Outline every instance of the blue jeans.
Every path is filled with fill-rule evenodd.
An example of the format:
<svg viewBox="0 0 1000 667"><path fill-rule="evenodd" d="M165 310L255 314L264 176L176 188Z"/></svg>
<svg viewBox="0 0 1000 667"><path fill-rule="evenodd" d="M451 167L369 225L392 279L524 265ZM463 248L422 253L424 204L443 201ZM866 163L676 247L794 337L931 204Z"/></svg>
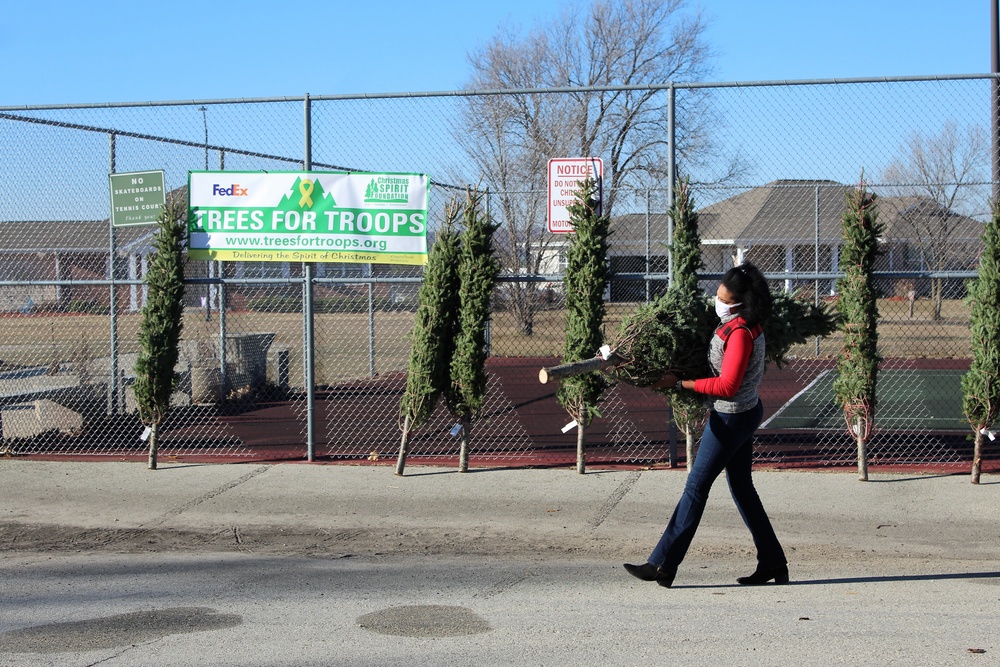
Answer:
<svg viewBox="0 0 1000 667"><path fill-rule="evenodd" d="M759 566L765 568L778 567L787 563L786 559L751 479L753 434L762 420L763 405L759 400L756 407L744 412L731 414L711 412L693 467L689 471L684 492L661 538L649 558L649 562L666 570L675 570L683 559L692 541L704 511L712 485L721 472L725 469L732 496L741 515L753 538Z"/></svg>

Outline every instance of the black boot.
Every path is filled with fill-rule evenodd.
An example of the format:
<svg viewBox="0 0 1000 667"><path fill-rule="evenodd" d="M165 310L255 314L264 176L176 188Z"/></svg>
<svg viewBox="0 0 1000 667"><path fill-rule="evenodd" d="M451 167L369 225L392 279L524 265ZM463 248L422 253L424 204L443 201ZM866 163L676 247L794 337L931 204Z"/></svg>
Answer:
<svg viewBox="0 0 1000 667"><path fill-rule="evenodd" d="M767 568L758 565L756 571L750 575L745 577L739 577L737 580L740 585L759 585L767 583L772 580L777 584L787 584L789 580L788 570L787 565L783 565Z"/></svg>
<svg viewBox="0 0 1000 667"><path fill-rule="evenodd" d="M666 570L647 562L641 565L628 564L624 564L625 569L632 575L644 581L656 581L659 585L670 588L676 574L676 570Z"/></svg>

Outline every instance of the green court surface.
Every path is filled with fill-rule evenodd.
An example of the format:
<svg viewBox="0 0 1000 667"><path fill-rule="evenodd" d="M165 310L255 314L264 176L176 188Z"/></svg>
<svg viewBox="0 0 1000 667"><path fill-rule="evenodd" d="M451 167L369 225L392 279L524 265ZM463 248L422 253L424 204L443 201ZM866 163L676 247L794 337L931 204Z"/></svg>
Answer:
<svg viewBox="0 0 1000 667"><path fill-rule="evenodd" d="M883 370L878 373L876 389L877 403L875 418L876 428L887 430L967 430L969 426L962 413L961 377L965 374L960 370ZM843 429L845 424L842 410L835 405L833 389L835 370L826 370L762 424L761 429Z"/></svg>

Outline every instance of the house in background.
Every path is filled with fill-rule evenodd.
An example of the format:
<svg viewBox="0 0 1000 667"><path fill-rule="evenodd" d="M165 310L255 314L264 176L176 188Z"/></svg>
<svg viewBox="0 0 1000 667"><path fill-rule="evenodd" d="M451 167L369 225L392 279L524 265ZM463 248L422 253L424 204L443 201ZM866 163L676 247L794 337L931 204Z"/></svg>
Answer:
<svg viewBox="0 0 1000 667"><path fill-rule="evenodd" d="M832 181L796 181L786 180L751 189L699 210L699 232L704 246L702 256L707 271L722 272L745 261L751 261L766 273L808 271L830 272L838 270L838 248L841 243L841 222L845 204L845 196L852 188ZM785 289L790 290L794 287L793 280L785 280Z"/></svg>
<svg viewBox="0 0 1000 667"><path fill-rule="evenodd" d="M23 282L108 280L110 276L110 224L106 219L94 221L0 221L0 281ZM36 310L106 312L111 301L108 285L35 285L0 285L0 312L29 312ZM318 284L317 294L368 296L366 281L380 277L419 276L420 267L332 262L316 264L316 278L359 279L358 284ZM220 276L239 279L299 279L302 274L302 262L236 262L192 261L185 263L185 278L212 278ZM115 227L115 279L137 281L146 278L156 225ZM227 289L228 308L243 309L248 300L261 297L301 296L301 285L295 281L288 284L236 284ZM414 302L419 285L384 282L375 284L374 297L405 305ZM147 291L145 284L120 285L116 291L117 312L138 312L144 307ZM216 285L191 285L185 291L185 305L206 308L208 312L218 311L219 291Z"/></svg>
<svg viewBox="0 0 1000 667"><path fill-rule="evenodd" d="M722 273L743 261L751 261L767 273L835 273L839 271L839 250L842 245L842 222L847 196L855 187L827 180L777 180L697 209L705 272ZM917 196L880 196L877 200L879 219L885 226L881 255L875 269L881 271L975 271L982 246L983 223L945 208L928 198ZM629 213L613 217L608 257L612 274L644 274L648 267L650 273L668 273L669 217L664 213ZM565 267L566 239L549 239L543 252L542 273L561 274ZM646 295L645 281L614 281L609 295L612 301L643 301ZM964 287L962 279L943 279L945 293L961 297ZM913 280L901 279L886 289L901 297L914 287ZM802 286L812 289L817 281L787 278L782 287L790 291ZM834 280L819 280L821 293L833 294ZM663 283L653 283L652 296L662 292ZM929 286L921 285L917 292L925 293Z"/></svg>
<svg viewBox="0 0 1000 667"><path fill-rule="evenodd" d="M751 261L767 273L837 272L839 268L839 250L842 245L842 221L848 193L855 187L825 180L780 180L752 189L699 210L699 231L703 245L703 259L706 271L721 272L744 261ZM982 247L983 223L943 207L929 198L917 196L879 196L876 201L879 219L885 227L881 247L883 252L876 264L876 271L975 271ZM814 282L789 279L783 281L786 290ZM833 280L821 281L824 293L833 293ZM898 289L912 289L912 281L900 280ZM956 279L950 291L961 291L961 281Z"/></svg>
<svg viewBox="0 0 1000 667"><path fill-rule="evenodd" d="M649 260L649 273L665 274L668 270L668 250L667 246L669 218L666 214L631 213L613 217L611 224L607 259L611 275L632 274L645 274L647 270L647 247ZM542 243L535 244L533 251L540 253L540 273L548 275L563 275L566 267L566 253L569 241L569 234L552 234ZM646 281L617 279L610 283L606 299L616 302L644 301L646 296ZM651 298L663 292L664 284L651 281ZM548 287L560 291L561 284L553 282Z"/></svg>
<svg viewBox="0 0 1000 667"><path fill-rule="evenodd" d="M611 274L647 274L647 255L649 259L648 274L665 274L669 272L668 245L670 225L669 216L662 214L632 213L614 217L612 221L608 257ZM644 280L615 280L610 287L610 297L612 301L646 301L647 285ZM649 283L649 298L654 298L665 290L666 284L662 281Z"/></svg>
<svg viewBox="0 0 1000 667"><path fill-rule="evenodd" d="M93 221L14 221L0 222L0 281L79 281L107 279L110 275L110 233L108 220ZM74 307L107 307L109 303L108 287L85 285L0 286L0 312L28 311L34 308L65 310ZM146 273L147 259L151 251L152 226L116 227L116 279L139 279ZM126 310L141 309L143 296L139 285L118 290L118 308Z"/></svg>
<svg viewBox="0 0 1000 667"><path fill-rule="evenodd" d="M738 262L751 261L768 273L838 272L845 197L854 187L827 180L778 180L697 209L705 272L722 273ZM880 220L885 224L883 251L876 268L885 271L975 271L982 246L983 223L947 209L928 198L916 196L887 196L877 199ZM106 280L110 275L110 231L107 219L94 221L0 221L0 281ZM608 259L612 274L643 274L648 271L661 274L668 272L669 217L663 213L628 213L613 218ZM0 313L41 309L108 308L110 291L104 285L0 285ZM146 274L155 229L153 225L115 228L115 279L140 281ZM301 277L301 263L191 262L184 268L187 278L224 277L241 279ZM419 267L330 263L317 264L317 278L359 279L359 284L326 285L324 292L368 294L362 282L381 276L420 276ZM612 301L637 302L661 293L665 284L640 280L615 280L607 297ZM240 309L246 299L264 295L295 295L301 290L297 282L286 285L235 285L228 290L230 307ZM566 235L554 235L541 246L541 274L561 275L565 269ZM116 290L119 312L138 312L146 301L144 285L127 285ZM194 286L187 290L186 304L218 310L218 289L214 286ZM375 296L399 303L413 301L418 285L377 284ZM952 299L964 295L964 280L955 278L942 280L942 290ZM900 297L915 288L912 280L901 279L883 289ZM785 289L816 285L815 280L784 279ZM834 280L819 281L821 293L833 293ZM922 283L915 287L921 296L929 287ZM549 287L557 291L561 286L554 281Z"/></svg>

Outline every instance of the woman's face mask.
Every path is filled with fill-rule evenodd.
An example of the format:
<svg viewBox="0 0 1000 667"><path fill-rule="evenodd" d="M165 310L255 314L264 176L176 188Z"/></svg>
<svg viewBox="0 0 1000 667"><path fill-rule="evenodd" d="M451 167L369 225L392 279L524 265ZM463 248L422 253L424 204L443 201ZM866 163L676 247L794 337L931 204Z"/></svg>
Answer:
<svg viewBox="0 0 1000 667"><path fill-rule="evenodd" d="M728 304L720 300L717 295L715 298L715 310L720 319L723 319L731 315L734 308L738 308L743 303Z"/></svg>

